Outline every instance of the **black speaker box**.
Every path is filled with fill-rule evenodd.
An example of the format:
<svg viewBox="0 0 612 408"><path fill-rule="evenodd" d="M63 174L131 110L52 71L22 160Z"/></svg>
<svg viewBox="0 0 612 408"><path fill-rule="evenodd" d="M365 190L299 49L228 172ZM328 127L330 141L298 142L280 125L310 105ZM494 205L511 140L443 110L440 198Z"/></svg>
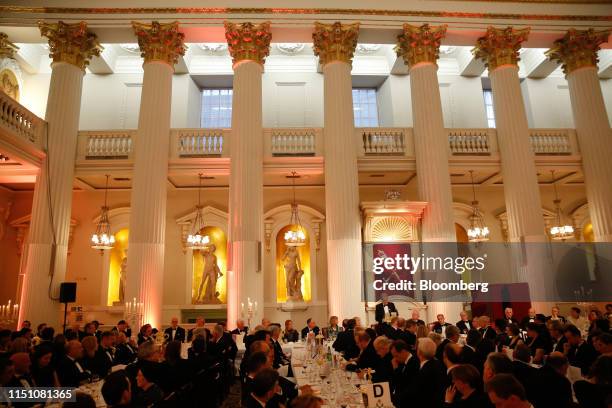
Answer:
<svg viewBox="0 0 612 408"><path fill-rule="evenodd" d="M74 303L76 300L76 294L77 282L62 282L60 285L60 303Z"/></svg>

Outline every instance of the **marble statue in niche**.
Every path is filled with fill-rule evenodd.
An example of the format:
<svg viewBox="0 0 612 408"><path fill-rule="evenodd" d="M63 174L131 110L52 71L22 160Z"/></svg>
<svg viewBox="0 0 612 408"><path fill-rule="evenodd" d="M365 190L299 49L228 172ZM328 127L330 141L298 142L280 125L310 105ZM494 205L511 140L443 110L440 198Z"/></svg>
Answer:
<svg viewBox="0 0 612 408"><path fill-rule="evenodd" d="M302 301L303 297L301 279L304 272L301 265L301 262L297 247L293 246L288 246L280 260L283 262L286 275L287 300Z"/></svg>
<svg viewBox="0 0 612 408"><path fill-rule="evenodd" d="M220 293L217 290L217 280L223 275L218 265L216 256L214 253L217 247L213 244L202 250L202 254L204 262L202 277L196 299L197 303L211 304L212 303L221 303L218 297ZM202 291L204 291L203 297L202 295Z"/></svg>

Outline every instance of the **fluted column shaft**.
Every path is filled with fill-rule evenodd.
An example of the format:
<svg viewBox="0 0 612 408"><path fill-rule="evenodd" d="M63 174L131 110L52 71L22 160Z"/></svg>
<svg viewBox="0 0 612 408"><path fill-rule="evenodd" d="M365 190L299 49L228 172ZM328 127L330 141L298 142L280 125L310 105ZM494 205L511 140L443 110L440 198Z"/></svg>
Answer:
<svg viewBox="0 0 612 408"><path fill-rule="evenodd" d="M354 117L352 99L351 67L349 63L341 61L332 61L323 66L324 81L324 130L325 152L325 191L327 247L328 301L329 314L343 318L364 317L361 296L362 289L361 278L361 245L358 172L356 150L352 147L355 142Z"/></svg>
<svg viewBox="0 0 612 408"><path fill-rule="evenodd" d="M232 138L230 146L231 166L229 189L230 211L230 230L232 266L228 282L228 323L233 326L237 319L241 317L241 303L247 304L248 298L258 306L250 324L259 324L264 312L263 277L260 262L261 243L263 238L263 140L262 117L262 78L263 66L252 60L243 60L234 64L232 115Z"/></svg>
<svg viewBox="0 0 612 408"><path fill-rule="evenodd" d="M599 80L596 65L577 69L567 75L571 102L577 136L583 160L582 164L585 177L585 184L590 216L596 241L601 242L612 242L612 189L611 185L612 175L612 135Z"/></svg>
<svg viewBox="0 0 612 408"><path fill-rule="evenodd" d="M47 142L48 150L37 177L34 193L27 249L25 272L23 283L19 321L28 319L35 325L43 322L58 328L60 321L58 297L59 284L65 280L72 200L72 190L82 89L83 69L65 62L52 63L52 70L45 119L48 124Z"/></svg>
<svg viewBox="0 0 612 408"><path fill-rule="evenodd" d="M495 117L498 141L502 165L502 172L510 241L515 242L542 242L546 240L541 201L533 152L530 144L528 124L519 82L518 69L517 65L502 65L489 73L493 93Z"/></svg>
<svg viewBox="0 0 612 408"><path fill-rule="evenodd" d="M170 127L172 82L173 68L166 61L149 61L143 65L144 73L138 127L135 141L136 145L132 183L128 264L126 300L136 299L143 304L142 323L149 323L155 327L161 327L162 320L163 277L166 216L169 135Z"/></svg>
<svg viewBox="0 0 612 408"><path fill-rule="evenodd" d="M444 126L436 63L424 62L412 66L410 70L411 93L413 116L413 129L415 141L415 148L419 199L428 203L424 211L422 222L422 241L427 242L456 242L456 236L452 203L453 199L448 161L448 137ZM462 304L458 302L429 302L427 310L427 321L435 321L438 314L443 314L452 320L462 311Z"/></svg>

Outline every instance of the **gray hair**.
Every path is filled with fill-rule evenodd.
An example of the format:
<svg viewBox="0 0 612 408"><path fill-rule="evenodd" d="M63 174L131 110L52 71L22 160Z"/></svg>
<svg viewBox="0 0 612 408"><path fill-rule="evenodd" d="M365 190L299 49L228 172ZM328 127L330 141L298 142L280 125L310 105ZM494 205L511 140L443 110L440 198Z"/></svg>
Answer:
<svg viewBox="0 0 612 408"><path fill-rule="evenodd" d="M150 358L157 352L157 348L155 344L151 341L145 341L139 346L138 351L138 359L141 360Z"/></svg>
<svg viewBox="0 0 612 408"><path fill-rule="evenodd" d="M276 335L274 334L280 333L281 330L279 326L275 325L271 325L269 328L271 335Z"/></svg>
<svg viewBox="0 0 612 408"><path fill-rule="evenodd" d="M417 344L417 350L424 358L428 360L434 358L436 351L436 345L433 340L427 337L419 338Z"/></svg>
<svg viewBox="0 0 612 408"><path fill-rule="evenodd" d="M381 347L390 348L390 347L393 342L393 341L385 336L379 336L374 340L373 345L376 348Z"/></svg>

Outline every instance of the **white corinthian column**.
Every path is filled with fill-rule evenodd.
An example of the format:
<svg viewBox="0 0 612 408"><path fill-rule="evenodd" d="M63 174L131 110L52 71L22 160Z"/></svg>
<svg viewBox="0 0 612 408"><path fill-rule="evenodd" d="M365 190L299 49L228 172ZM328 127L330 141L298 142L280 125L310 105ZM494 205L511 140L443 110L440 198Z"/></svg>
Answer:
<svg viewBox="0 0 612 408"><path fill-rule="evenodd" d="M126 300L136 298L138 302L143 304L142 313L142 323L149 323L154 327L161 328L162 320L163 281L166 214L169 135L171 111L172 77L178 57L184 54L183 34L178 31L178 23L161 24L155 21L150 24L132 23L144 61L143 67L144 71L138 129L136 134L134 168L132 183L128 266Z"/></svg>
<svg viewBox="0 0 612 408"><path fill-rule="evenodd" d="M583 159L582 164L585 176L585 184L590 216L596 241L601 242L612 242L612 159L612 132L610 128L597 70L597 53L602 43L607 42L611 31L578 30L570 29L563 38L556 41L554 47L547 53L549 57L562 63L568 83L576 131Z"/></svg>
<svg viewBox="0 0 612 408"><path fill-rule="evenodd" d="M324 135L325 157L325 192L327 247L328 304L329 313L343 318L358 316L363 320L365 316L362 300L361 244L358 173L355 144L355 132L352 99L351 62L358 38L359 24L342 24L337 22L330 25L315 23L315 31L313 35L314 51L323 67L324 81Z"/></svg>
<svg viewBox="0 0 612 408"><path fill-rule="evenodd" d="M422 241L427 242L451 243L456 241L456 235L452 204L453 199L448 161L448 135L444 127L442 108L437 73L437 62L440 44L446 32L446 26L430 27L427 23L420 27L404 24L403 28L404 32L398 39L397 51L409 68L412 106L419 199L428 203L423 215L422 224ZM427 318L429 322L435 321L437 314L443 314L451 321L457 320L462 309L462 302L434 302L428 303ZM445 245L439 249L444 252L451 249L451 245Z"/></svg>
<svg viewBox="0 0 612 408"><path fill-rule="evenodd" d="M545 288L544 275L542 268L542 245L537 245L547 240L545 231L540 194L534 157L530 142L527 118L518 75L519 50L529 34L529 28L517 30L511 27L500 29L489 27L485 36L479 38L473 52L476 58L483 59L488 69L493 93L496 128L501 158L502 172L510 241L524 244L523 254L519 256L518 247L513 257L514 261L519 261L514 269L514 280L528 283L532 300L542 300L542 294Z"/></svg>
<svg viewBox="0 0 612 408"><path fill-rule="evenodd" d="M91 56L100 54L100 46L95 35L87 31L86 22L71 24L60 22L56 24L40 23L41 34L48 38L50 53L53 60L45 120L48 124L47 144L48 144L47 156L43 161L35 186L27 249L27 259L21 297L19 322L29 320L35 325L43 322L55 327L60 326L58 295L59 284L65 279L72 199L72 190L84 70Z"/></svg>
<svg viewBox="0 0 612 408"><path fill-rule="evenodd" d="M230 231L232 266L228 279L228 324L233 327L238 318L250 318L250 324L257 325L263 316L264 308L263 284L264 280L261 264L261 244L263 237L263 140L262 117L262 75L265 58L269 53L269 46L271 38L269 22L256 25L251 23L235 24L226 21L225 27L229 50L233 60L233 71L232 129L230 148L231 165L230 182ZM252 303L257 305L252 316L248 316L247 303L249 299ZM240 305L245 304L244 312Z"/></svg>

